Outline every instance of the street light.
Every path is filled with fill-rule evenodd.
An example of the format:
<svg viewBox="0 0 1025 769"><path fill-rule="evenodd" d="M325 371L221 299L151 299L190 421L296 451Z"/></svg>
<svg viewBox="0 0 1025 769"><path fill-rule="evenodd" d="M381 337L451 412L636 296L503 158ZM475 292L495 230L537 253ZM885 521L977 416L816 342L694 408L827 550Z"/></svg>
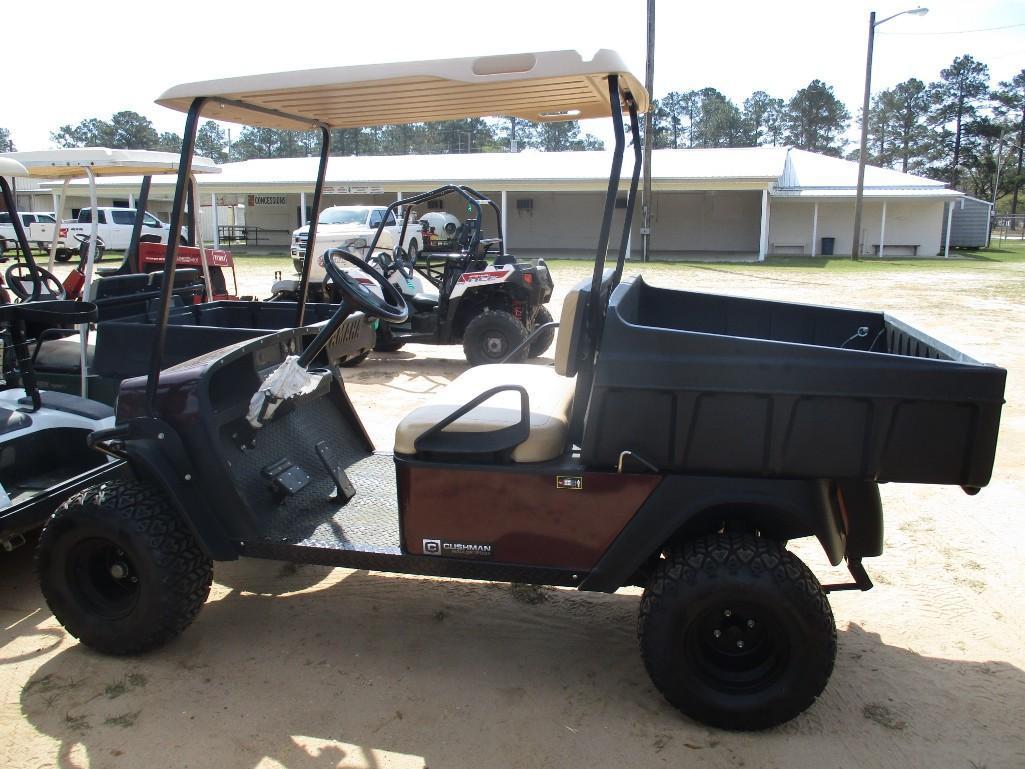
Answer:
<svg viewBox="0 0 1025 769"><path fill-rule="evenodd" d="M862 116L862 123L855 208L854 229L852 247L852 259L857 261L861 248L860 235L862 211L864 179L867 149L868 127L868 117L870 97L871 75L874 40L875 28L880 25L901 15L924 15L929 12L927 8L920 7L913 9L905 10L887 17L877 22L875 11L871 12L870 18L867 53L866 72Z"/></svg>

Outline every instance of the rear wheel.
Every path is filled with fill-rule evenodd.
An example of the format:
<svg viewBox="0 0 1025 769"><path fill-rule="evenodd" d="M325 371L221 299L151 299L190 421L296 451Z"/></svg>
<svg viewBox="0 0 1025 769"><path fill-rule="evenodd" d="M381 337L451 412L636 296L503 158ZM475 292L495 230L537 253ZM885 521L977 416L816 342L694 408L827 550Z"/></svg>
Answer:
<svg viewBox="0 0 1025 769"><path fill-rule="evenodd" d="M528 357L533 358L538 357L548 350L554 340L555 334L555 326L547 329L534 338L528 347ZM553 318L547 307L541 306L538 310L535 319L535 328L547 323L553 322Z"/></svg>
<svg viewBox="0 0 1025 769"><path fill-rule="evenodd" d="M41 535L36 555L36 567L44 597L58 621L85 645L109 654L134 654L157 648L178 635L191 623L207 598L212 578L212 564L162 491L148 484L131 481L116 481L93 487L62 504L47 523Z"/></svg>
<svg viewBox="0 0 1025 769"><path fill-rule="evenodd" d="M671 704L699 722L726 729L741 730L763 729L785 722L807 709L822 692L831 674L836 654L836 627L825 593L806 565L775 541L746 535L717 535L689 542L660 560L642 600L638 628L643 661L653 682Z"/></svg>
<svg viewBox="0 0 1025 769"><path fill-rule="evenodd" d="M66 262L71 259L72 254L72 250L65 248L58 248L55 253L55 258L57 262Z"/></svg>
<svg viewBox="0 0 1025 769"><path fill-rule="evenodd" d="M525 327L515 316L503 310L492 310L486 309L468 323L463 336L464 354L471 365L477 365L501 362L518 346L523 342L527 334ZM520 351L512 362L522 361L526 356L526 349Z"/></svg>
<svg viewBox="0 0 1025 769"><path fill-rule="evenodd" d="M409 260L410 265L415 265L416 261L417 261L419 252L418 245L416 240L411 240L407 251L407 255Z"/></svg>

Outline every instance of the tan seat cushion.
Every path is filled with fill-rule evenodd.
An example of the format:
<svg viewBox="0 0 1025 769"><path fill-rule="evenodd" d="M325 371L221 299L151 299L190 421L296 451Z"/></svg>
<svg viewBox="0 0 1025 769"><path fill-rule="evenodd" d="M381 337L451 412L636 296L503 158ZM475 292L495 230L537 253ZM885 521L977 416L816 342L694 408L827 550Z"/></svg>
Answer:
<svg viewBox="0 0 1025 769"><path fill-rule="evenodd" d="M530 414L530 433L528 439L514 449L511 459L519 463L545 461L558 457L565 447L574 388L574 379L558 375L551 367L526 364L492 364L478 366L467 370L434 396L430 402L414 410L401 421L396 430L394 451L398 454L415 454L415 440L428 429L488 389L505 384L522 385L528 393ZM520 420L520 394L514 390L497 394L454 422L443 432L485 432L515 425Z"/></svg>

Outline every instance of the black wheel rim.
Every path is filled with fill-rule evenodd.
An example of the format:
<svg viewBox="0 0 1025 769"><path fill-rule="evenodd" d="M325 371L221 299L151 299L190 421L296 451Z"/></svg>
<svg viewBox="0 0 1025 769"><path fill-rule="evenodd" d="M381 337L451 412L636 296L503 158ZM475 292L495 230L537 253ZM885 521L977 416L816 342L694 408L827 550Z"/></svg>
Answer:
<svg viewBox="0 0 1025 769"><path fill-rule="evenodd" d="M745 602L721 602L703 610L685 627L683 640L684 652L691 668L700 679L717 690L734 694L750 693L763 690L778 680L788 664L790 656L790 643L788 637L775 614L763 607Z"/></svg>
<svg viewBox="0 0 1025 769"><path fill-rule="evenodd" d="M140 586L137 570L129 554L113 542L102 538L90 538L77 543L68 554L69 584L76 598L94 614L106 619L118 619L130 613L137 603Z"/></svg>

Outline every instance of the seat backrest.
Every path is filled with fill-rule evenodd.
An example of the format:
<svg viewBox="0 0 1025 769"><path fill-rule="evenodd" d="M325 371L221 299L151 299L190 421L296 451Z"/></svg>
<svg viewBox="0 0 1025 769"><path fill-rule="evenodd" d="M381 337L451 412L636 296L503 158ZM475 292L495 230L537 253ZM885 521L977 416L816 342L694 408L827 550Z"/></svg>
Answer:
<svg viewBox="0 0 1025 769"><path fill-rule="evenodd" d="M199 268L177 268L174 272L173 286L176 287L190 285L201 281ZM150 287L156 289L162 288L164 281L164 273L161 271L149 273L148 278Z"/></svg>
<svg viewBox="0 0 1025 769"><path fill-rule="evenodd" d="M562 309L554 357L554 366L557 373L569 377L575 376L577 372L586 325L586 313L591 286L591 279L585 279L572 288L565 298Z"/></svg>
<svg viewBox="0 0 1025 769"><path fill-rule="evenodd" d="M149 282L149 276L142 274L128 274L124 275L117 275L103 276L95 278L90 289L90 301L114 297L126 296L146 290Z"/></svg>

